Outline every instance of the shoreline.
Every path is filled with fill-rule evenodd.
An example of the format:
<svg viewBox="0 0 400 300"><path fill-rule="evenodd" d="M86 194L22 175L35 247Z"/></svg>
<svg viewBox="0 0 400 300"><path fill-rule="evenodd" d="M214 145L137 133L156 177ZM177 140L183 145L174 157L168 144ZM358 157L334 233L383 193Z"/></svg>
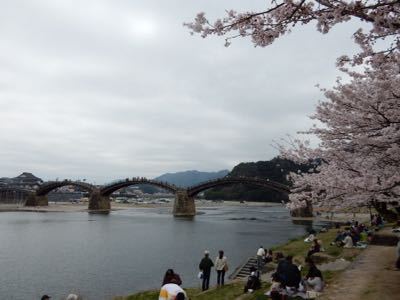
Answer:
<svg viewBox="0 0 400 300"><path fill-rule="evenodd" d="M11 204L0 204L0 212L29 212L44 213L53 212L62 213L85 212L90 213L87 203L80 203L58 202L56 203L51 203L47 206L28 207ZM332 217L331 213L323 212L311 217L291 217L293 222L325 222L342 224L352 219L355 219L362 223L366 223L370 221L370 217L369 213L361 212L356 213L338 212ZM196 208L209 209L220 207L271 207L282 206L282 203L264 202L249 202L241 203L237 201L229 201L217 202L210 200L196 200ZM148 203L144 204L116 203L112 202L110 212L115 211L135 209L158 209L163 208L171 210L172 214L173 202L167 203ZM94 210L92 213L96 213Z"/></svg>
<svg viewBox="0 0 400 300"><path fill-rule="evenodd" d="M49 203L49 206L45 206L29 207L20 205L8 204L0 204L0 212L62 212L66 213L71 212L89 212L87 203L78 203L60 202L55 203ZM280 206L280 203L262 202L250 202L242 203L233 201L215 202L208 200L196 200L196 207L201 208L211 208L227 206L264 207L269 207ZM128 204L118 203L112 202L110 211L114 211L131 209L140 208L169 208L172 210L173 206L173 202L163 204L159 203L133 204Z"/></svg>

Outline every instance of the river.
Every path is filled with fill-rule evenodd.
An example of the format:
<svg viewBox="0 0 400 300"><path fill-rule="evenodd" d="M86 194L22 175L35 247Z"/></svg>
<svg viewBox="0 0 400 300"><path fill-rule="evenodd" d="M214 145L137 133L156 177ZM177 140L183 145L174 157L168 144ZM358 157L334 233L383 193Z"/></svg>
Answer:
<svg viewBox="0 0 400 300"><path fill-rule="evenodd" d="M260 245L267 247L285 242L289 239L304 234L306 230L306 226L293 224L286 209L280 206L266 206L258 207L244 206L222 206L210 208L197 208L200 213L193 220L174 218L166 208L140 208L115 211L108 215L93 215L81 212L62 213L6 212L0 213L0 299L12 299L23 300L40 299L41 294L49 294L55 299L61 299L72 292L82 295L84 299L95 300L110 299L117 295L124 295L151 288L159 288L166 269L172 268L181 275L184 287L194 287L200 284L196 276L198 272L197 267L205 249L210 250L212 259L216 256L218 249L223 249L228 259L231 272L249 256L254 255ZM216 277L213 272L210 280L214 284Z"/></svg>

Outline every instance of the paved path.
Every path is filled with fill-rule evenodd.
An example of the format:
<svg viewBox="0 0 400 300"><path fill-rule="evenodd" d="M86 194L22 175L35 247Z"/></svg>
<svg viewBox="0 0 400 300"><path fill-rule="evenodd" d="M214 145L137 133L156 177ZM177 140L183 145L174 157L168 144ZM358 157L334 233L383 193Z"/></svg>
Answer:
<svg viewBox="0 0 400 300"><path fill-rule="evenodd" d="M400 299L400 271L395 269L394 265L396 260L395 247L381 246L370 245L366 250L362 252L356 260L340 275L338 279L327 287L324 292L324 296L320 299L331 300L387 300Z"/></svg>

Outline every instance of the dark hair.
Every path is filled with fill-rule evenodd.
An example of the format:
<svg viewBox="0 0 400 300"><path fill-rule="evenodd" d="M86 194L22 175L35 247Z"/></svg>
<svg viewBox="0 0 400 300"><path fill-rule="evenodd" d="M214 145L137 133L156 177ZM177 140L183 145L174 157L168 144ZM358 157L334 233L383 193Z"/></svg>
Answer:
<svg viewBox="0 0 400 300"><path fill-rule="evenodd" d="M271 276L272 280L277 282L281 282L281 278L277 272L273 273Z"/></svg>
<svg viewBox="0 0 400 300"><path fill-rule="evenodd" d="M219 258L222 259L224 254L224 251L223 250L219 250Z"/></svg>
<svg viewBox="0 0 400 300"><path fill-rule="evenodd" d="M177 294L175 299L178 300L185 300L185 294L181 292L180 292Z"/></svg>
<svg viewBox="0 0 400 300"><path fill-rule="evenodd" d="M292 262L293 258L293 256L289 255L287 257L286 255L286 260Z"/></svg>
<svg viewBox="0 0 400 300"><path fill-rule="evenodd" d="M173 281L175 277L175 274L173 270L174 269L168 269L165 274L162 282L162 285L164 285L168 283L176 283L174 282Z"/></svg>

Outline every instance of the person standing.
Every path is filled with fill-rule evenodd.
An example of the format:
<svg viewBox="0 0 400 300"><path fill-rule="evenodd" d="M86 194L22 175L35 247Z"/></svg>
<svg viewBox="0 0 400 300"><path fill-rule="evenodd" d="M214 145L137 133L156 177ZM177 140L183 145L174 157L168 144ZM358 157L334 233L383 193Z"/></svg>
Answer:
<svg viewBox="0 0 400 300"><path fill-rule="evenodd" d="M218 257L215 260L215 268L217 272L217 286L224 285L224 279L225 273L228 269L227 260L226 256L224 256L224 251L220 249Z"/></svg>
<svg viewBox="0 0 400 300"><path fill-rule="evenodd" d="M260 272L262 270L263 266L263 262L265 255L266 254L264 249L263 246L259 246L261 247L257 250L257 268Z"/></svg>
<svg viewBox="0 0 400 300"><path fill-rule="evenodd" d="M214 265L214 264L210 258L209 257L209 251L207 250L205 250L203 259L201 261L199 265L199 269L201 270L203 274L202 281L202 290L204 291L209 289L209 285L211 269Z"/></svg>

